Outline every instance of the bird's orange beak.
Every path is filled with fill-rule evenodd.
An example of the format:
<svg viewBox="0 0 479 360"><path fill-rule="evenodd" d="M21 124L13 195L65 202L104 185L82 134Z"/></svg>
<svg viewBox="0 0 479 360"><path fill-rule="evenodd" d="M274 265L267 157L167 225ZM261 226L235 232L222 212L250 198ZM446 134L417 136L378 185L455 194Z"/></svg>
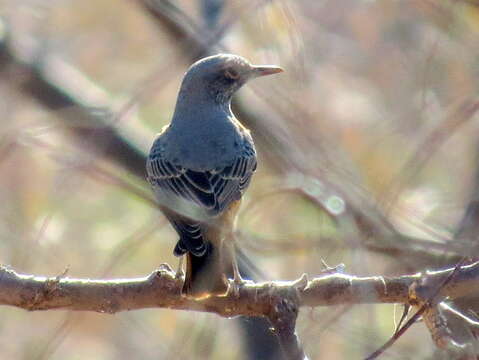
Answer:
<svg viewBox="0 0 479 360"><path fill-rule="evenodd" d="M257 66L253 66L253 68L252 72L254 77L258 77L263 76L270 75L282 72L284 71L281 67L269 65L261 65Z"/></svg>

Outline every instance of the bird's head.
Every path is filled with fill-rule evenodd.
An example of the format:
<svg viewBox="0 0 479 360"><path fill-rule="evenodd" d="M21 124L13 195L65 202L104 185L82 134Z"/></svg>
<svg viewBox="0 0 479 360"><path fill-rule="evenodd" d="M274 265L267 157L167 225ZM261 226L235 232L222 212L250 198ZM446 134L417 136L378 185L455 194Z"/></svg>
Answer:
<svg viewBox="0 0 479 360"><path fill-rule="evenodd" d="M202 95L210 97L219 103L229 103L232 96L237 90L249 80L258 77L278 73L283 71L280 67L268 65L253 65L243 57L237 55L227 54L220 54L201 59L195 63L189 68L184 77L181 88L182 92L189 96Z"/></svg>

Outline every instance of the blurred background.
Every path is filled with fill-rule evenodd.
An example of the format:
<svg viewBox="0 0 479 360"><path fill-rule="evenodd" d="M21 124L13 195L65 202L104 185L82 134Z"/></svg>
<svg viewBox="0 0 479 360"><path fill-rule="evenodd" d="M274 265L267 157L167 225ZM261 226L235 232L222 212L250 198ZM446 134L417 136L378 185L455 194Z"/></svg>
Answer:
<svg viewBox="0 0 479 360"><path fill-rule="evenodd" d="M259 154L259 167L243 203L238 226L241 247L255 266L249 268L259 279L292 280L304 273L317 276L325 267L345 263L345 272L359 276L378 275L392 276L451 266L462 254L474 255L479 195L479 94L479 3L475 1L273 0L109 0L85 1L63 0L0 0L0 234L0 262L22 273L55 276L67 269L69 277L116 278L145 276L164 262L177 267L172 251L177 236L153 204L145 179L144 160L155 135L170 120L182 75L193 61L208 54L227 52L243 55L252 62L281 65L286 71L279 76L258 80L241 89L232 106L239 119L252 130ZM0 311L0 359L215 359L278 358L271 349L261 349L254 326L208 314L155 309L108 315L60 311L30 312L4 306ZM362 359L390 337L403 309L389 304L301 309L296 329L310 359ZM424 324L415 324L381 359L450 359L454 356L437 350ZM461 323L453 332L470 354L476 337ZM453 304L473 318L479 302L472 297Z"/></svg>

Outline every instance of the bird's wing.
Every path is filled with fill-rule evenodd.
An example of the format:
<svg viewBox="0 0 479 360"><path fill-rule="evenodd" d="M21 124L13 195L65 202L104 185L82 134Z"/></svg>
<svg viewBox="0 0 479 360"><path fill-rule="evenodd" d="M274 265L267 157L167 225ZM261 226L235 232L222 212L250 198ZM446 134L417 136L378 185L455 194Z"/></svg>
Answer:
<svg viewBox="0 0 479 360"><path fill-rule="evenodd" d="M159 191L169 196L173 195L192 202L196 205L208 211L213 216L221 212L228 206L231 201L238 199L249 184L252 175L256 168L256 158L254 152L246 152L236 157L231 164L222 168L201 172L195 171L179 166L174 165L169 161L160 155L162 153L151 154L148 159L147 168L148 180L154 186L155 191Z"/></svg>
<svg viewBox="0 0 479 360"><path fill-rule="evenodd" d="M214 217L223 211L233 201L239 199L247 187L256 168L256 155L253 147L249 144L228 166L200 172L191 170L174 164L164 157L161 151L152 150L147 162L147 168L148 180L159 197L173 198L177 197L183 201L185 200L200 209L204 210L209 216ZM195 253L203 250L203 245L200 220L177 221L170 219L173 225L180 235L180 242L175 250L179 256L185 250Z"/></svg>
<svg viewBox="0 0 479 360"><path fill-rule="evenodd" d="M215 199L215 209L218 213L223 211L231 202L240 198L245 190L248 186L251 180L252 175L256 169L256 155L253 148L246 149L237 157L236 157L232 164L223 168L216 172L211 172L209 178Z"/></svg>

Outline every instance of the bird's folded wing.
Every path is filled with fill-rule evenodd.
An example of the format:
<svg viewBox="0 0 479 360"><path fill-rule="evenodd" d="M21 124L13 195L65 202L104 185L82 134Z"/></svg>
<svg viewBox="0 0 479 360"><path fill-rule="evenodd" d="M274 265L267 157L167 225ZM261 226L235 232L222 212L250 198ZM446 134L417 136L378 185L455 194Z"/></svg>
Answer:
<svg viewBox="0 0 479 360"><path fill-rule="evenodd" d="M202 172L195 171L174 165L162 156L160 152L151 152L147 162L147 169L148 179L160 201L171 210L183 216L179 217L171 214L166 214L177 231L181 235L174 252L178 257L188 251L200 257L206 250L206 245L203 238L201 223L206 220L203 216L196 216L201 212L209 218L219 214L233 201L239 199L247 187L256 168L256 156L253 148L248 148L229 165L224 167Z"/></svg>
<svg viewBox="0 0 479 360"><path fill-rule="evenodd" d="M148 179L157 193L161 193L166 196L175 196L184 199L201 208L207 211L210 216L215 216L224 210L231 202L240 198L243 192L249 184L252 175L256 168L256 159L254 150L248 149L234 159L230 165L223 167L201 172L195 171L182 167L174 165L166 159L158 152L151 154L147 162L147 167Z"/></svg>

